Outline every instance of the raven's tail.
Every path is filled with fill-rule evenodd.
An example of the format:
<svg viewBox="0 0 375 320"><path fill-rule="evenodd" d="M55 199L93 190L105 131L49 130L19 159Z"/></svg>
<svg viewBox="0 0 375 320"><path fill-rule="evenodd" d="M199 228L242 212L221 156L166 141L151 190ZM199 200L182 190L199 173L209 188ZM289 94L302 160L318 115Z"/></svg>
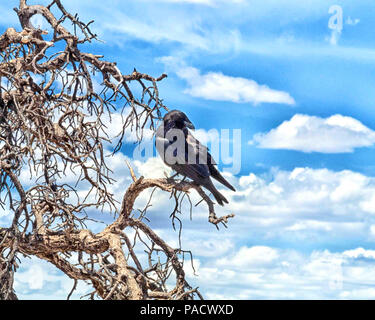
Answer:
<svg viewBox="0 0 375 320"><path fill-rule="evenodd" d="M209 169L212 177L233 191L237 191L236 190L221 174L216 168L214 165L210 165L212 166L209 166Z"/></svg>
<svg viewBox="0 0 375 320"><path fill-rule="evenodd" d="M228 204L229 203L227 199L218 191L217 190L213 192L212 193L219 205L224 206L224 202Z"/></svg>
<svg viewBox="0 0 375 320"><path fill-rule="evenodd" d="M206 186L206 187L212 194L215 198L218 204L222 206L226 203L228 204L229 203L227 199L219 192L213 184L210 178L209 181Z"/></svg>

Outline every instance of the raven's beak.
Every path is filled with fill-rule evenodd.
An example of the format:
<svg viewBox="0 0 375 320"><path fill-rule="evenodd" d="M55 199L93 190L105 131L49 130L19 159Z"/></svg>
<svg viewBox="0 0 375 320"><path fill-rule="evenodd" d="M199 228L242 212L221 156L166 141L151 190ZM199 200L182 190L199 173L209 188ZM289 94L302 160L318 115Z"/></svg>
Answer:
<svg viewBox="0 0 375 320"><path fill-rule="evenodd" d="M193 124L188 120L183 122L185 123L184 124L187 128L192 129L194 130L195 128Z"/></svg>

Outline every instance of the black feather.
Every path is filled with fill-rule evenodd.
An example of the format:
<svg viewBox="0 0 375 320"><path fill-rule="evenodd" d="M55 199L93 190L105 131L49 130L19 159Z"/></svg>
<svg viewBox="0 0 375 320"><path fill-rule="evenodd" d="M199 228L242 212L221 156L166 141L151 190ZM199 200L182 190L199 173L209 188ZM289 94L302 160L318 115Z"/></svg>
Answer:
<svg viewBox="0 0 375 320"><path fill-rule="evenodd" d="M156 130L156 146L159 153L162 157L165 163L178 173L191 179L197 184L204 187L212 193L219 205L223 205L229 201L216 189L210 177L212 177L230 189L235 191L235 189L220 173L216 168L216 164L206 147L201 144L190 132L186 127L195 128L183 111L173 110L164 116L162 125ZM183 156L179 159L177 149L172 155L178 159L177 163L169 163L166 160L166 151L168 148L178 144L175 139L168 137L168 133L175 132L171 129L178 131L180 137L184 137L182 142L185 151Z"/></svg>

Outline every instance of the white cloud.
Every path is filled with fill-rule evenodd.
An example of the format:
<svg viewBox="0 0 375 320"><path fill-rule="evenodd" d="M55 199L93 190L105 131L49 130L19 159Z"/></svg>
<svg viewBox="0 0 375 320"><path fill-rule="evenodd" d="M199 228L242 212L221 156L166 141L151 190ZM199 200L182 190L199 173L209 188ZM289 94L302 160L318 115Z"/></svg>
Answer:
<svg viewBox="0 0 375 320"><path fill-rule="evenodd" d="M170 45L182 44L184 53L190 52L195 49L201 49L213 52L224 52L240 50L270 55L310 56L325 55L342 56L361 59L373 59L372 49L320 45L318 42L308 42L305 37L291 45L277 44L277 39L280 35L280 27L288 26L287 30L298 29L301 22L305 24L327 18L327 1L308 0L307 2L271 0L266 2L259 0L198 0L120 1L112 0L104 2L96 1L82 0L80 1L68 1L66 7L70 12L79 14L83 21L96 20L91 26L94 32L99 34L100 38L108 43L118 45L127 49L126 40L140 39L153 43L168 41ZM1 23L6 26L20 26L17 17L10 6L2 5L0 9L4 14ZM201 10L192 10L184 5L176 5L177 1L183 4L201 4ZM38 3L49 4L49 0L39 0ZM254 24L261 26L267 26L267 28L253 28ZM370 6L371 2L361 6ZM310 10L304 10L307 5ZM355 23L356 19L350 19Z"/></svg>
<svg viewBox="0 0 375 320"><path fill-rule="evenodd" d="M113 113L109 116L107 113L102 115L101 120L104 126L105 126L104 130L112 142L112 147L115 142L117 142L116 138L119 138L119 136L125 123L126 118L130 114L131 110L130 108L125 108L123 114L117 112ZM137 142L141 136L141 131L139 128L137 131L135 127L129 127L125 129L125 134L123 138L124 142L131 143ZM148 129L146 125L143 131L143 136L142 134L143 141L149 141L153 139L154 130ZM97 120L95 116L87 117L87 121L92 121ZM144 122L145 118L143 115L139 120L140 124ZM137 111L140 115L141 108L138 108ZM103 144L108 145L107 142Z"/></svg>
<svg viewBox="0 0 375 320"><path fill-rule="evenodd" d="M165 178L165 173L168 176L172 174L172 169L164 164L160 157L151 157L153 158L149 158L146 162L138 161L134 161L133 164L138 173L146 178Z"/></svg>
<svg viewBox="0 0 375 320"><path fill-rule="evenodd" d="M26 282L28 285L30 289L42 289L44 285L44 273L42 268L38 264L34 264L25 272L21 273L17 275L17 279L22 282Z"/></svg>
<svg viewBox="0 0 375 320"><path fill-rule="evenodd" d="M197 272L199 275L200 287L207 289L207 299L230 299L343 299L374 298L375 292L365 286L373 286L375 282L375 273L372 266L373 261L361 261L359 257L354 255L350 256L347 252L331 252L327 250L315 250L308 255L294 250L277 248L266 246L253 246L251 247L242 247L228 256L208 260L204 262L200 261ZM373 254L372 250L368 250L361 248L351 250L355 252L359 251L368 256ZM252 263L261 259L262 264ZM263 263L262 256L267 263Z"/></svg>
<svg viewBox="0 0 375 320"><path fill-rule="evenodd" d="M312 230L316 230L321 231L319 230L327 231L327 232L332 230L332 227L330 223L319 221L309 220L305 220L307 221L299 221L289 227L286 227L285 231L295 231Z"/></svg>
<svg viewBox="0 0 375 320"><path fill-rule="evenodd" d="M343 253L344 256L354 259L362 258L366 258L370 259L375 260L375 250L367 250L363 248L355 248L357 249L349 250L348 250L344 252Z"/></svg>
<svg viewBox="0 0 375 320"><path fill-rule="evenodd" d="M217 263L220 266L226 266L230 265L236 268L243 270L253 266L263 267L268 265L273 262L278 258L278 254L276 250L272 248L265 246L255 246L250 248L246 247L241 247L236 254L234 254L231 259L223 258L218 260Z"/></svg>
<svg viewBox="0 0 375 320"><path fill-rule="evenodd" d="M285 121L276 128L266 133L257 133L249 143L256 144L259 148L295 150L305 152L338 153L346 153L353 152L355 148L374 146L375 140L375 132L364 125L359 121L350 117L337 114L327 118L323 118L300 114L296 114L289 120Z"/></svg>
<svg viewBox="0 0 375 320"><path fill-rule="evenodd" d="M355 241L373 241L375 217L372 211L362 205L375 194L375 178L362 175L348 170L336 172L325 169L297 168L291 171L274 170L271 178L251 174L240 177L229 177L237 189L236 193L220 189L230 201L230 206L216 209L219 215L234 212L237 216L229 222L228 229L222 228L218 233L207 221L207 210L204 203L193 209L193 220L189 221L189 212L188 203L180 217L183 223L182 238L182 249L192 250L193 256L197 259L194 264L198 277L189 269L190 261L185 261L191 284L200 288L206 298L234 299L329 298L372 298L372 292L364 289L365 285L375 285L375 271L371 265L375 256L375 251L355 246L336 254L322 248L307 254L293 249L296 243L310 246L326 244L351 243ZM16 289L21 298L43 298L43 294L64 298L71 287L71 282L55 275L52 267L48 268L43 267L43 275L38 271L35 278L29 283L29 265L22 262ZM178 230L173 232L169 217L173 204L167 192L157 192L154 196L153 206L146 215L157 228L157 232L171 245L178 248ZM134 162L133 166L138 177L141 173L148 177L163 175L164 169L158 158L150 158L147 163ZM115 157L110 164L117 176L124 176L115 189L120 198L130 181L128 171L123 158ZM134 208L143 208L148 199L149 193L143 191ZM275 243L283 243L284 250L270 245L265 245L265 241ZM193 191L191 195L193 205L198 201L199 197ZM244 243L258 243L254 245L245 245ZM50 290L56 290L56 294L52 294Z"/></svg>
<svg viewBox="0 0 375 320"><path fill-rule="evenodd" d="M235 218L230 220L223 236L231 241L224 245L220 236L224 229L217 236L211 235L206 238L206 233L212 226L207 223L207 209L204 203L194 208L192 214L193 220L189 221L189 201L184 202L182 220L184 225L183 236L183 243L184 247L201 256L207 256L210 247L221 242L225 253L239 241L254 241L261 246L266 241L286 242L293 247L296 242L311 246L345 242L374 241L375 210L369 204L375 193L375 178L347 170L337 172L325 169L297 168L291 171L274 170L266 176L252 174L238 177L229 174L225 175L238 191L233 192L216 183L215 184L228 200L231 205L223 207L216 207L217 215L223 215L234 212ZM166 192L159 192L154 195L158 205L151 209L150 216L151 220L160 223L160 228L166 230L170 227L167 216L173 209L173 203ZM149 165L145 165L146 175L150 170L150 166L160 173L156 176L163 176L163 163L157 170L156 160L150 160ZM148 193L144 192L138 202L140 208L148 201ZM190 195L193 206L199 201L199 196L193 191ZM143 170L141 163L134 166L138 172Z"/></svg>
<svg viewBox="0 0 375 320"><path fill-rule="evenodd" d="M232 240L226 239L219 239L222 238L218 236L216 237L210 237L207 239L200 239L200 241L196 241L196 238L191 238L190 241L184 241L184 247L189 248L195 256L208 257L216 257L225 254L234 249L234 244ZM218 241L220 241L220 246L217 245Z"/></svg>
<svg viewBox="0 0 375 320"><path fill-rule="evenodd" d="M240 237L250 238L259 241L272 239L276 241L291 241L291 246L296 240L313 245L333 241L337 242L344 241L374 241L374 228L370 227L375 224L375 217L373 207L368 204L373 199L375 192L375 178L347 170L336 172L326 169L296 168L291 171L274 170L271 177L267 176L263 177L252 174L229 180L237 189L236 193L225 190L221 190L230 203L230 208L218 208L218 214L227 214L229 210L237 215L230 223L231 228L235 228L235 233ZM249 234L248 230L256 230L257 236Z"/></svg>
<svg viewBox="0 0 375 320"><path fill-rule="evenodd" d="M16 273L14 286L16 293L20 299L58 299L65 300L73 286L73 280L61 272L51 264L43 260L33 257L25 259L20 256L21 262L20 268ZM76 289L72 296L72 299L79 299L82 295L86 294L93 289L83 281L79 281Z"/></svg>
<svg viewBox="0 0 375 320"><path fill-rule="evenodd" d="M158 59L179 76L178 77L186 81L190 87L184 91L189 95L209 100L222 101L229 101L239 103L252 103L256 105L260 103L276 103L294 105L296 101L286 92L272 89L265 85L260 85L255 81L248 78L227 76L220 72L210 72L203 74L196 68L186 66L184 62L172 57L163 57Z"/></svg>

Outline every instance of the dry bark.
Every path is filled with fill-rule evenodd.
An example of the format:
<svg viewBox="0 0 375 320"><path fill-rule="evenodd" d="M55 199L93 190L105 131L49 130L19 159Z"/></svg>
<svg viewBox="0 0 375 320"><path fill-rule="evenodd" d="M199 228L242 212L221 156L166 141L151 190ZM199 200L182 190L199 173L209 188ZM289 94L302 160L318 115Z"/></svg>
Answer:
<svg viewBox="0 0 375 320"><path fill-rule="evenodd" d="M187 283L181 257L190 252L171 247L150 228L145 221L146 208L136 217L134 203L143 190L156 188L171 193L176 204L171 218L178 219L176 213L180 212L182 199L192 189L196 190L208 207L210 222L216 225L226 222L232 215L220 218L216 217L213 203L200 187L191 182L168 179L151 179L137 178L129 165L133 181L125 192L120 207L107 187L115 182L106 163L103 144L108 141L103 118L120 109L127 113L114 152L120 151L126 130L135 130L140 141L145 128L154 129L162 110L167 110L159 96L157 83L165 78L165 74L156 78L135 70L129 74L122 74L114 62L105 61L102 56L80 50L81 45L97 39L88 26L92 23L84 23L65 9L60 0L53 0L48 6L28 5L26 0L21 0L16 10L22 27L21 32L9 27L0 39L0 206L11 211L13 219L9 226L0 227L0 299L18 299L13 288L14 274L18 267L17 255L35 256L50 262L74 281L73 292L79 280L91 282L93 289L88 298L115 299L186 299L201 298L200 292ZM85 225L90 219L85 211L106 209L114 211L117 220L94 235ZM89 186L86 197L79 196L75 186L63 182L63 178L70 171L79 172L79 181ZM30 18L36 14L42 15L52 30L50 34L31 25ZM26 170L35 175L35 182L31 187L24 184L19 176ZM136 250L138 243L145 247L148 263L142 262ZM132 80L142 88L140 97L135 97L129 85ZM93 84L100 75L100 93ZM53 12L57 12L62 16L58 19ZM171 285L171 275L176 279Z"/></svg>

